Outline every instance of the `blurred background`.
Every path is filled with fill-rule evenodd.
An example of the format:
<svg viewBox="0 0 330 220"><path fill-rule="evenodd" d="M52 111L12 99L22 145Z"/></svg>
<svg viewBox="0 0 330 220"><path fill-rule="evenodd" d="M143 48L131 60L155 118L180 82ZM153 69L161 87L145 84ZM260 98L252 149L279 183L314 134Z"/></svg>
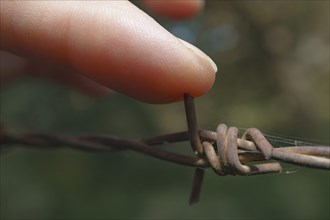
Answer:
<svg viewBox="0 0 330 220"><path fill-rule="evenodd" d="M289 219L329 219L329 194L330 176L329 171L316 170L285 164L283 173L248 177L217 176L210 169L206 174L200 202L190 208L188 201L194 169L172 164L133 152L103 153L87 153L69 149L43 150L18 148L1 156L0 161L1 219ZM161 24L174 34L201 48L217 63L219 70L214 87L208 94L196 100L198 121L201 129L215 129L218 123L223 122L241 128L256 127L268 134L292 140L329 145L329 1L207 1L204 13L189 21L173 22L156 17ZM61 133L70 135L92 133L109 133L123 137L134 138L164 133L186 130L183 102L158 106L141 103L116 93L104 98L91 97L52 82L26 78L1 87L0 102L0 122L7 130L17 133L26 132ZM170 149L180 148L181 152L191 154L189 143L164 146Z"/></svg>

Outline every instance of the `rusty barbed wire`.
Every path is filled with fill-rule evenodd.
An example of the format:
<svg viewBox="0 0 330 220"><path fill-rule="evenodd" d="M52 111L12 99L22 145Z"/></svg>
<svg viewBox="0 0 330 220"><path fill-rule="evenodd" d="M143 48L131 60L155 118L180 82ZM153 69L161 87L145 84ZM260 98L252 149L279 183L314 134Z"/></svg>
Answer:
<svg viewBox="0 0 330 220"><path fill-rule="evenodd" d="M221 176L230 175L239 175L246 176L281 172L282 168L280 162L289 163L312 168L323 169L330 170L330 146L299 146L273 147L259 130L255 128L249 128L239 137L237 127L232 127L228 128L225 124L219 124L216 131L202 130L198 130L194 101L192 97L185 93L184 100L188 131L179 132L134 140L126 139L117 137L107 134L96 134L72 137L59 134L12 134L0 127L0 147L1 153L18 145L44 149L49 149L65 147L70 147L74 149L97 152L127 150L131 150L146 154L153 157L182 165L195 167L195 172L190 199L190 204L196 203L199 199L204 173L204 169L211 167L215 173ZM176 153L155 147L157 145L161 145L165 143L183 142L181 141L189 141L195 156L189 156Z"/></svg>
<svg viewBox="0 0 330 220"><path fill-rule="evenodd" d="M261 174L281 172L282 168L279 162L269 162L251 165L244 165L240 162L244 159L250 162L276 160L289 163L323 169L330 169L330 147L321 146L307 147L298 147L274 148L257 128L250 128L245 131L240 140L238 137L238 129L234 127L227 128L226 124L219 124L216 132L203 131L198 135L198 127L195 112L194 99L189 95L185 93L184 98L188 129L191 145L196 154L200 157L204 155L212 168L217 174L222 176L227 175L240 175L245 176ZM205 171L197 168L195 171L192 189L190 199L190 205L198 202L202 185L203 177ZM199 136L206 138L201 141ZM240 159L240 153L243 153ZM257 152L257 158L255 157Z"/></svg>

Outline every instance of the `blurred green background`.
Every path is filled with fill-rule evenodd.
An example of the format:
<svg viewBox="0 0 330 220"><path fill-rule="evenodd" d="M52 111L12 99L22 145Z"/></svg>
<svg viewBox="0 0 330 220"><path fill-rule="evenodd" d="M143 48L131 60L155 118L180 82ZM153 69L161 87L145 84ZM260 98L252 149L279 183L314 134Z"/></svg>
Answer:
<svg viewBox="0 0 330 220"><path fill-rule="evenodd" d="M288 165L284 166L285 173L250 177L219 177L210 170L206 174L200 202L192 207L188 205L193 169L172 164L133 152L107 153L87 153L69 149L43 150L18 148L1 156L1 200L1 219L329 219L329 193L330 177L329 172ZM314 142L329 145L329 1L208 1L204 13L190 21L176 22L155 18L170 31L199 47L214 59L219 68L216 84L208 94L196 100L199 128L214 130L220 121L239 128L256 127L268 134L283 135L293 139ZM43 132L71 134L106 133L132 138L177 131L186 129L183 103L156 106L142 103L118 94L103 98L92 98L50 82L26 79L1 87L1 124L13 132ZM191 154L188 142L174 146L184 148L187 154Z"/></svg>

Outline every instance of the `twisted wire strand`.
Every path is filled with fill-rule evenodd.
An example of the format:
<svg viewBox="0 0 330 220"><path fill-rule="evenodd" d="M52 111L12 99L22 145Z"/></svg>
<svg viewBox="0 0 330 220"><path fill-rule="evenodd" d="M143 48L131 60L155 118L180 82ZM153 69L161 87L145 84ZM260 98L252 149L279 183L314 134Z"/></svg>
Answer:
<svg viewBox="0 0 330 220"><path fill-rule="evenodd" d="M222 176L227 175L239 175L246 176L269 173L281 172L282 168L280 162L265 162L258 164L248 165L241 162L240 153L245 152L245 157L250 156L250 162L255 161L264 161L275 160L307 166L315 168L330 169L330 147L317 147L313 148L309 147L306 151L304 148L289 148L275 149L258 129L254 128L247 128L240 140L238 137L239 130L235 127L228 128L225 124L219 124L216 132L205 131L199 132L195 113L194 100L189 94L184 94L185 107L188 129L188 136L193 150L200 158L205 157L213 169L217 174ZM190 200L191 205L199 201L199 197L202 185L204 170L195 169L194 177ZM253 153L259 153L259 158L252 158ZM173 138L174 136L167 136Z"/></svg>
<svg viewBox="0 0 330 220"><path fill-rule="evenodd" d="M238 151L238 155L243 155L243 152L248 153L252 153L256 155L262 156L262 160L266 160L265 154L268 155L268 160L270 159L277 160L281 162L289 163L308 167L312 168L325 169L330 169L330 146L292 146L278 147L274 148L259 130L254 128L250 128L245 131L242 138L238 138L236 139ZM200 136L208 140L212 143L217 142L218 144L217 148L219 154L226 155L224 151L227 147L228 143L225 144L221 142L226 139L226 132L219 130L219 127L224 127L224 124L220 124L218 127L218 132L208 131L201 131ZM248 162L247 154L245 154L245 162ZM229 145L235 144L233 140L231 141L234 143L229 143ZM226 161L226 157L222 160ZM259 149L264 149L264 153L262 150Z"/></svg>
<svg viewBox="0 0 330 220"><path fill-rule="evenodd" d="M211 167L215 173L221 176L230 175L240 175L247 176L260 174L281 172L282 168L280 162L289 163L313 168L330 170L330 146L301 146L273 147L259 130L255 128L249 128L243 133L242 138L238 136L238 128L234 127L228 127L224 124L219 124L216 131L202 130L198 130L197 122L193 98L185 93L184 100L188 127L188 131L179 132L134 140L120 138L107 134L88 135L73 137L63 135L45 134L26 134L16 135L9 133L0 127L0 148L1 152L8 150L16 145L27 147L36 147L46 149L68 147L80 150L98 152L125 150L131 150L146 154L153 157L178 164L187 166L196 167L195 172L190 200L190 204L196 203L199 199L204 173L204 168ZM189 156L176 153L155 147L155 145L161 145L165 143L183 142L181 141L189 141L195 156Z"/></svg>
<svg viewBox="0 0 330 220"><path fill-rule="evenodd" d="M222 175L251 175L268 173L277 172L281 172L281 167L279 163L266 163L254 165L249 166L241 164L239 157L237 140L238 138L238 130L235 126L228 129L225 124L220 124L217 129L217 136L218 136L216 144L217 152L214 150L214 146L207 142L203 142L204 151L208 160L213 168L217 174ZM257 148L261 153L265 160L270 160L272 153L272 147L269 143L264 137L259 130L255 129L247 130L245 135L251 134L252 139L256 144Z"/></svg>
<svg viewBox="0 0 330 220"><path fill-rule="evenodd" d="M202 156L198 158L190 156L185 156L186 159L180 159L183 155L155 147L155 145L160 145L166 143L174 143L178 142L189 141L188 132L184 131L135 140L129 140L116 137L107 134L101 135L88 135L73 137L56 134L24 134L16 135L5 132L0 136L0 149L3 153L8 149L20 146L29 148L50 149L67 147L79 150L97 152L128 150L132 150L152 156L164 160L168 161L168 154L172 158L171 162L177 163L188 166L206 168L211 165L208 161L207 157ZM287 147L281 147L273 148L272 155L273 159L279 161L313 168L324 169L330 169L330 147L326 146L289 146ZM239 162L244 163L264 161L265 159L261 152L258 151L254 143L248 140L238 138L237 141ZM203 143L207 143L213 146L213 152L218 153L214 143L217 141L216 132L207 130L201 130L199 134Z"/></svg>

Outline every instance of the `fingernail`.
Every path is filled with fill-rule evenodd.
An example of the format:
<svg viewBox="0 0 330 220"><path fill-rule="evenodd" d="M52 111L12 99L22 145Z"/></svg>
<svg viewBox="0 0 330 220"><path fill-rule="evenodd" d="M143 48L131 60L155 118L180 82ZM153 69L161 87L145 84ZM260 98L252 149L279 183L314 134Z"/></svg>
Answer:
<svg viewBox="0 0 330 220"><path fill-rule="evenodd" d="M215 64L213 60L202 51L198 48L191 44L183 40L178 38L183 44L186 48L190 49L193 53L202 58L208 61L210 64L215 74L218 70L217 65Z"/></svg>

